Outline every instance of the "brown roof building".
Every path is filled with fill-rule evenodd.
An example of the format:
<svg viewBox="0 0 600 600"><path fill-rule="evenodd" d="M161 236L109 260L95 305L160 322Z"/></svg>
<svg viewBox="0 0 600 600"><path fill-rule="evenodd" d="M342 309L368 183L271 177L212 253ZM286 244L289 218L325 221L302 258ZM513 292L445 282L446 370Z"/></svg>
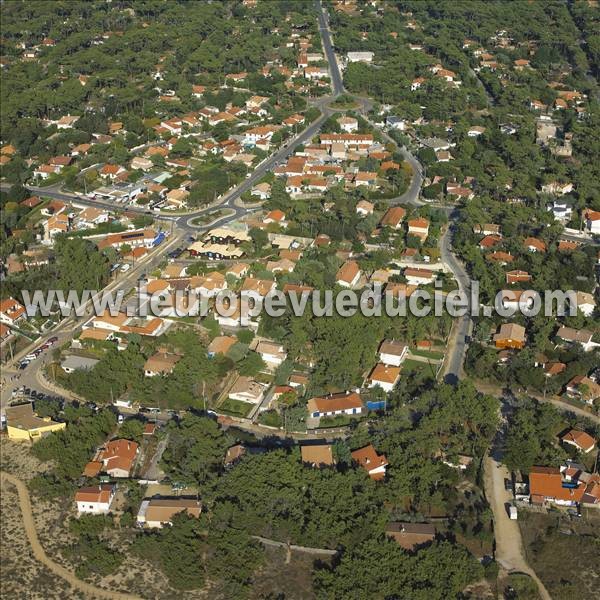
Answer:
<svg viewBox="0 0 600 600"><path fill-rule="evenodd" d="M317 445L305 445L301 446L301 452L302 462L309 464L314 467L319 467L323 465L334 465L335 463L332 451L332 446L328 444L321 444Z"/></svg>
<svg viewBox="0 0 600 600"><path fill-rule="evenodd" d="M156 499L144 500L141 505L137 517L137 524L151 528L161 528L163 525L171 523L174 516L179 513L185 512L190 516L199 518L202 508L200 501L192 498L166 498L164 499Z"/></svg>

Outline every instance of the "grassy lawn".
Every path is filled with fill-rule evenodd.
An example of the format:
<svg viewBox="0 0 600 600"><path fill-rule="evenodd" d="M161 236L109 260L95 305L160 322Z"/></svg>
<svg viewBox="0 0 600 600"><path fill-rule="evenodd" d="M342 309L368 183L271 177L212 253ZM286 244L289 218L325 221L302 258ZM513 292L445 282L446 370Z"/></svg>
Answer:
<svg viewBox="0 0 600 600"><path fill-rule="evenodd" d="M274 378L272 374L268 373L261 372L256 375L255 380L260 383L268 384L272 383Z"/></svg>
<svg viewBox="0 0 600 600"><path fill-rule="evenodd" d="M228 214L231 214L232 211L228 210L220 209L222 210L217 210L213 212L208 213L198 217L192 220L192 224L196 225L200 225L212 222L213 221Z"/></svg>
<svg viewBox="0 0 600 600"><path fill-rule="evenodd" d="M352 417L345 415L339 415L332 417L321 417L319 423L318 429L324 428L341 427L349 425L352 420Z"/></svg>
<svg viewBox="0 0 600 600"><path fill-rule="evenodd" d="M410 354L415 356L419 356L433 360L442 360L444 357L444 353L440 351L436 351L430 350L432 351L418 350L410 350Z"/></svg>
<svg viewBox="0 0 600 600"><path fill-rule="evenodd" d="M216 409L220 412L233 416L245 418L249 413L253 407L252 404L237 400L228 398Z"/></svg>
<svg viewBox="0 0 600 600"><path fill-rule="evenodd" d="M402 374L410 371L422 370L429 367L428 363L415 360L408 358L403 361L401 366L402 368Z"/></svg>

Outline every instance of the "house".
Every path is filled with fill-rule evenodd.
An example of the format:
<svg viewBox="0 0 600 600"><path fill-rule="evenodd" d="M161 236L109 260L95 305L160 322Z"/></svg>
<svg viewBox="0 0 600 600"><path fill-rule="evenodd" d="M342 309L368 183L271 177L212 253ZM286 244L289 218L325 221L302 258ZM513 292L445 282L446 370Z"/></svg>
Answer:
<svg viewBox="0 0 600 600"><path fill-rule="evenodd" d="M118 250L123 244L133 248L142 246L149 249L153 247L160 238L160 234L151 229L144 229L142 230L134 230L121 233L117 233L109 235L102 239L97 241L98 248L102 250L108 247L112 247Z"/></svg>
<svg viewBox="0 0 600 600"><path fill-rule="evenodd" d="M321 134L320 137L321 144L328 146L338 143L342 144L347 148L350 146L362 146L369 147L374 144L374 138L372 134L340 134L332 133L330 134Z"/></svg>
<svg viewBox="0 0 600 600"><path fill-rule="evenodd" d="M265 215L263 222L266 224L275 224L279 225L284 228L286 228L288 224L286 220L286 216L284 212L278 209L274 209Z"/></svg>
<svg viewBox="0 0 600 600"><path fill-rule="evenodd" d="M302 462L313 467L330 466L334 465L335 461L333 457L332 446L329 444L312 444L310 445L302 445L300 449Z"/></svg>
<svg viewBox="0 0 600 600"><path fill-rule="evenodd" d="M12 297L8 297L0 302L0 321L10 326L13 326L23 319L27 317L25 307Z"/></svg>
<svg viewBox="0 0 600 600"><path fill-rule="evenodd" d="M358 121L356 118L345 116L343 116L337 119L337 123L340 125L340 129L346 133L352 133L358 131Z"/></svg>
<svg viewBox="0 0 600 600"><path fill-rule="evenodd" d="M242 456L246 454L246 447L242 444L237 444L227 449L224 459L224 466L230 466L236 463Z"/></svg>
<svg viewBox="0 0 600 600"><path fill-rule="evenodd" d="M273 367L276 367L282 364L287 358L287 353L282 345L265 340L261 340L251 346L254 351L258 353L266 364Z"/></svg>
<svg viewBox="0 0 600 600"><path fill-rule="evenodd" d="M112 477L119 478L125 478L130 476L140 446L136 442L124 439L118 439L107 442L98 455L98 460L103 463L103 470Z"/></svg>
<svg viewBox="0 0 600 600"><path fill-rule="evenodd" d="M585 492L586 486L580 481L572 482L564 480L559 468L535 466L531 468L529 475L529 482L530 502L533 504L542 505L546 503L556 504L560 506L574 506L580 502Z"/></svg>
<svg viewBox="0 0 600 600"><path fill-rule="evenodd" d="M504 309L508 310L525 312L532 307L534 302L532 290L501 290L499 294Z"/></svg>
<svg viewBox="0 0 600 600"><path fill-rule="evenodd" d="M502 242L502 237L494 234L490 235L487 235L479 241L479 249L485 250L493 247L497 245Z"/></svg>
<svg viewBox="0 0 600 600"><path fill-rule="evenodd" d="M75 355L68 355L61 360L61 367L65 373L70 374L77 370L90 371L100 360L92 358Z"/></svg>
<svg viewBox="0 0 600 600"><path fill-rule="evenodd" d="M380 225L383 226L390 227L394 229L399 229L406 214L405 208L400 207L390 207L386 212L380 221Z"/></svg>
<svg viewBox="0 0 600 600"><path fill-rule="evenodd" d="M523 247L532 252L546 252L546 244L541 240L537 238L531 237L527 237L523 242Z"/></svg>
<svg viewBox="0 0 600 600"><path fill-rule="evenodd" d="M600 344L592 341L593 336L593 332L584 329L578 330L565 326L561 326L557 332L556 336L563 341L571 343L580 343L586 353L596 347L600 347Z"/></svg>
<svg viewBox="0 0 600 600"><path fill-rule="evenodd" d="M385 365L390 365L399 367L404 359L406 358L408 351L408 346L397 340L385 340L380 344L379 351L379 360Z"/></svg>
<svg viewBox="0 0 600 600"><path fill-rule="evenodd" d="M142 501L138 512L136 521L138 526L149 528L161 528L165 525L171 525L174 515L184 512L188 515L195 518L199 518L202 508L200 501L192 498L154 498Z"/></svg>
<svg viewBox="0 0 600 600"><path fill-rule="evenodd" d="M271 187L269 183L264 182L258 184L252 188L251 192L251 196L257 197L261 200L265 200L271 197Z"/></svg>
<svg viewBox="0 0 600 600"><path fill-rule="evenodd" d="M367 63L371 63L373 59L374 53L369 51L352 51L347 53L347 60L349 63L360 62Z"/></svg>
<svg viewBox="0 0 600 600"><path fill-rule="evenodd" d="M553 181L548 183L541 186L542 193L558 195L564 195L572 192L574 188L573 184L569 182L563 183L557 181Z"/></svg>
<svg viewBox="0 0 600 600"><path fill-rule="evenodd" d="M371 478L375 480L380 480L385 477L386 469L388 463L385 455L378 455L374 447L370 444L358 450L351 452L352 459L364 469L365 469Z"/></svg>
<svg viewBox="0 0 600 600"><path fill-rule="evenodd" d="M590 233L600 235L600 211L596 211L588 209L584 212L584 216L586 223L586 227Z"/></svg>
<svg viewBox="0 0 600 600"><path fill-rule="evenodd" d="M230 336L216 336L210 343L207 348L207 353L209 358L212 358L218 354L226 355L229 350L238 342L237 338Z"/></svg>
<svg viewBox="0 0 600 600"><path fill-rule="evenodd" d="M19 441L34 441L52 432L59 431L65 429L66 424L53 421L49 417L43 418L39 417L33 412L33 404L29 403L13 406L7 406L5 411L8 439Z"/></svg>
<svg viewBox="0 0 600 600"><path fill-rule="evenodd" d="M358 263L351 260L344 263L336 273L336 284L337 284L343 287L349 287L351 288L355 286L359 283L361 276L361 272Z"/></svg>
<svg viewBox="0 0 600 600"><path fill-rule="evenodd" d="M228 394L229 398L253 404L259 404L262 400L266 391L267 386L256 381L253 378L245 376L240 376L229 390Z"/></svg>
<svg viewBox="0 0 600 600"><path fill-rule="evenodd" d="M181 358L181 355L163 352L157 352L146 360L143 368L145 377L153 377L159 375L167 375L173 372L175 366Z"/></svg>
<svg viewBox="0 0 600 600"><path fill-rule="evenodd" d="M118 176L125 172L125 169L119 165L105 164L98 172L101 177L106 178L112 180L116 179Z"/></svg>
<svg viewBox="0 0 600 600"><path fill-rule="evenodd" d="M513 270L506 273L506 284L525 283L531 281L532 277L530 274L525 271L519 270Z"/></svg>
<svg viewBox="0 0 600 600"><path fill-rule="evenodd" d="M389 128L394 130L403 131L406 129L407 121L400 117L392 115L388 115L385 120L385 126Z"/></svg>
<svg viewBox="0 0 600 600"><path fill-rule="evenodd" d="M377 173L373 172L359 171L354 176L354 186L357 187L361 186L372 187L377 187Z"/></svg>
<svg viewBox="0 0 600 600"><path fill-rule="evenodd" d="M387 392L391 392L397 383L400 377L400 368L395 366L386 365L382 363L378 363L372 370L368 378L370 388L378 386Z"/></svg>
<svg viewBox="0 0 600 600"><path fill-rule="evenodd" d="M493 338L495 343L496 348L503 349L511 348L516 349L520 349L524 347L526 339L525 332L525 328L520 325L513 323L507 323L500 326L498 333L495 334Z"/></svg>
<svg viewBox="0 0 600 600"><path fill-rule="evenodd" d="M276 282L272 280L253 278L255 277L247 277L244 282L240 290L242 298L246 297L258 300L264 299L270 292L274 290L276 286Z"/></svg>
<svg viewBox="0 0 600 600"><path fill-rule="evenodd" d="M202 98L203 95L206 89L206 87L201 85L192 85L192 95L197 98Z"/></svg>
<svg viewBox="0 0 600 600"><path fill-rule="evenodd" d="M167 194L165 198L167 203L168 204L176 208L180 208L185 206L187 198L191 193L187 190L179 188L170 190Z"/></svg>
<svg viewBox="0 0 600 600"><path fill-rule="evenodd" d="M249 265L245 263L238 263L231 265L228 269L225 274L239 279L245 275L246 275L249 269Z"/></svg>
<svg viewBox="0 0 600 600"><path fill-rule="evenodd" d="M70 114L62 117L55 122L57 129L61 130L68 129L72 129L74 125L79 119L80 117L75 115L71 116Z"/></svg>
<svg viewBox="0 0 600 600"><path fill-rule="evenodd" d="M593 295L585 292L577 291L576 294L576 302L577 308L583 315L587 317L591 316L594 312L596 305L595 300Z"/></svg>
<svg viewBox="0 0 600 600"><path fill-rule="evenodd" d="M416 218L408 221L408 234L418 237L423 241L427 239L429 232L429 221L424 218Z"/></svg>
<svg viewBox="0 0 600 600"><path fill-rule="evenodd" d="M558 200L549 204L547 208L548 211L553 213L554 219L562 221L568 221L571 219L573 210L572 206L565 201L558 201Z"/></svg>
<svg viewBox="0 0 600 600"><path fill-rule="evenodd" d="M568 396L585 402L592 405L600 396L600 385L589 377L582 375L577 375L568 382L566 386L566 392Z"/></svg>
<svg viewBox="0 0 600 600"><path fill-rule="evenodd" d="M467 132L467 136L470 137L474 138L478 137L484 133L485 133L486 129L485 127L479 126L474 126L470 128L469 128Z"/></svg>
<svg viewBox="0 0 600 600"><path fill-rule="evenodd" d="M108 514L116 493L117 486L113 484L103 484L81 488L75 493L75 501L77 508L78 515L85 514Z"/></svg>
<svg viewBox="0 0 600 600"><path fill-rule="evenodd" d="M409 267L405 269L404 274L408 284L416 285L425 284L429 284L433 283L436 278L436 273L427 269L417 268L411 268Z"/></svg>
<svg viewBox="0 0 600 600"><path fill-rule="evenodd" d="M355 208L357 214L361 216L367 216L373 214L374 208L374 204L366 200L360 200L357 204Z"/></svg>
<svg viewBox="0 0 600 600"><path fill-rule="evenodd" d="M386 535L394 540L403 548L408 551L413 551L418 548L426 545L434 541L436 532L435 525L424 523L414 523L392 522L387 525L385 531Z"/></svg>
<svg viewBox="0 0 600 600"><path fill-rule="evenodd" d="M313 418L318 418L326 416L347 415L354 415L361 414L363 409L362 399L358 393L348 391L327 396L315 397L308 400L307 407L309 416Z"/></svg>
<svg viewBox="0 0 600 600"><path fill-rule="evenodd" d="M419 77L412 80L411 85L410 87L411 91L415 91L419 90L426 81L426 79L422 77Z"/></svg>
<svg viewBox="0 0 600 600"><path fill-rule="evenodd" d="M573 446L578 450L586 454L591 452L596 447L596 442L593 437L585 432L575 429L571 429L559 437L563 444L567 444Z"/></svg>

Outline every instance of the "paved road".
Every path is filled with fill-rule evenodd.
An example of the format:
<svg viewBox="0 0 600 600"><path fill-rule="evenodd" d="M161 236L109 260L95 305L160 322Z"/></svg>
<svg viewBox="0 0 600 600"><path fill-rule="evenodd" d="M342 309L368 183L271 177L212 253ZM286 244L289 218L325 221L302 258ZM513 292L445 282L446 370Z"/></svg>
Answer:
<svg viewBox="0 0 600 600"><path fill-rule="evenodd" d="M91 299L87 304L85 316L79 317L74 316L66 318L54 329L47 332L16 355L13 361L2 368L2 374L8 380L0 392L0 408L4 408L10 401L12 389L23 386L52 395L56 394L55 390L44 385L40 380L38 372L50 361L52 354L52 348L56 348L70 340L75 332L92 314L93 304ZM126 273L108 285L102 292L110 292L114 294L121 290L126 293L134 286L141 275L150 271L160 263L164 258L165 253L181 242L184 232L177 232L158 247L154 249L146 259L139 261ZM13 366L24 356L32 351L53 336L58 337L58 342L51 348L42 353L38 358L34 360L23 370L16 370ZM12 382L11 378L16 375L17 379Z"/></svg>
<svg viewBox="0 0 600 600"><path fill-rule="evenodd" d="M338 96L344 92L343 80L338 66L331 37L331 33L329 29L329 18L327 12L322 6L321 0L316 0L315 3L318 15L319 30L321 37L323 49L328 62L333 91L334 96Z"/></svg>
<svg viewBox="0 0 600 600"><path fill-rule="evenodd" d="M23 481L8 473L2 471L1 476L3 483L7 482L16 487L19 498L19 504L23 520L24 528L35 559L44 565L55 575L63 579L75 588L84 593L86 597L95 598L95 597L106 598L110 600L139 600L138 596L102 589L79 579L72 572L48 557L38 538L33 517L30 497L26 486Z"/></svg>
<svg viewBox="0 0 600 600"><path fill-rule="evenodd" d="M444 371L445 382L456 383L462 374L462 369L467 348L466 337L471 333L473 323L468 311L464 316L459 317L455 320L451 334ZM464 267L454 254L452 248L453 223L459 218L459 213L456 209L450 213L448 226L440 241L441 260L449 266L459 286L459 290L469 295L471 290L471 281Z"/></svg>

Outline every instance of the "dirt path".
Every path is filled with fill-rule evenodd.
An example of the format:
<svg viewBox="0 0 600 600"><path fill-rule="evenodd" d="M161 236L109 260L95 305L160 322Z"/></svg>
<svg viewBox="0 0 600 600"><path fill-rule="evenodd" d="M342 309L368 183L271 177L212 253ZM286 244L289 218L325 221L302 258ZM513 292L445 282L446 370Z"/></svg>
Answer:
<svg viewBox="0 0 600 600"><path fill-rule="evenodd" d="M544 585L526 561L521 534L517 521L510 519L508 515L506 505L512 501L512 495L504 488L504 479L509 477L508 469L491 457L487 455L484 466L484 485L488 502L491 506L494 519L494 534L496 542L496 560L508 572L519 572L526 573L536 582L540 596L544 600L552 600Z"/></svg>
<svg viewBox="0 0 600 600"><path fill-rule="evenodd" d="M582 407L575 406L569 403L563 401L557 396L549 395L545 398L541 395L528 389L527 395L540 402L546 402L552 404L559 410L566 412L571 412L577 415L591 420L600 424L600 417L590 411L586 410ZM486 381L478 380L474 380L475 386L479 392L496 396L502 399L503 392L501 387Z"/></svg>
<svg viewBox="0 0 600 600"><path fill-rule="evenodd" d="M102 589L78 579L74 574L48 557L45 552L39 541L33 520L31 503L29 493L24 482L12 475L5 472L1 472L1 476L3 483L8 482L16 487L18 494L20 507L27 536L33 552L34 557L56 575L63 579L75 588L80 590L91 597L104 598L111 600L141 600L138 596L117 592Z"/></svg>

